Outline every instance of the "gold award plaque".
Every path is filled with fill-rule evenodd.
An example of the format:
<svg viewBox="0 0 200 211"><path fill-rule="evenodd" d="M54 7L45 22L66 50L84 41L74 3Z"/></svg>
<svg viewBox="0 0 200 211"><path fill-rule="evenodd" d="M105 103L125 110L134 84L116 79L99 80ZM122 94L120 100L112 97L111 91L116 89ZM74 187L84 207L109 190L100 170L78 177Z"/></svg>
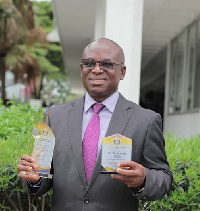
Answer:
<svg viewBox="0 0 200 211"><path fill-rule="evenodd" d="M123 161L129 161L131 160L132 148L132 139L126 137L119 134L115 134L113 135L102 139L102 152L101 165L104 167L105 171L100 172L103 173L116 173L117 165L119 163Z"/></svg>
<svg viewBox="0 0 200 211"><path fill-rule="evenodd" d="M32 131L32 135L34 138L35 139L33 152L32 153L32 157L35 158L35 162L38 166L38 169L37 169L33 171L38 173L40 177L51 178L52 178L52 175L50 173L51 165L53 154L54 147L55 143L55 138L53 133L49 126L47 124L40 122L39 121L36 129L35 127Z"/></svg>

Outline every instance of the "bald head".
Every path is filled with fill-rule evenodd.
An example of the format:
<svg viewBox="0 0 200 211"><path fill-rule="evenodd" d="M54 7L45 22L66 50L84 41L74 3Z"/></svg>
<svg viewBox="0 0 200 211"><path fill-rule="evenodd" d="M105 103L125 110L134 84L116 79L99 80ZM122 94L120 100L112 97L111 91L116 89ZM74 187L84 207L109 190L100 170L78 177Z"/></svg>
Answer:
<svg viewBox="0 0 200 211"><path fill-rule="evenodd" d="M105 38L101 38L93 42L86 47L83 52L82 57L82 62L80 63L81 75L83 84L89 95L97 102L101 102L110 96L117 91L120 80L123 80L126 72L126 67L124 64L124 55L123 51L119 45L113 41Z"/></svg>
<svg viewBox="0 0 200 211"><path fill-rule="evenodd" d="M112 40L105 38L101 38L99 39L94 41L88 45L87 45L83 51L82 56L83 59L84 57L86 52L91 51L93 47L96 47L96 45L101 46L103 47L101 48L107 48L109 52L109 48L110 50L111 51L115 51L116 55L119 59L121 61L117 61L124 64L125 60L125 58L123 50L117 43Z"/></svg>

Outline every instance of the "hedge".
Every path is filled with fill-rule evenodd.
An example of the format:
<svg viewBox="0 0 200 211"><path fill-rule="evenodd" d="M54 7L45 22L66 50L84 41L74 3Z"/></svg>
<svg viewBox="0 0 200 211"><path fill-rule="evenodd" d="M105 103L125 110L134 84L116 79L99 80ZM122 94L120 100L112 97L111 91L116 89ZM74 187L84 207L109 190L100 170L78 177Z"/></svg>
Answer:
<svg viewBox="0 0 200 211"><path fill-rule="evenodd" d="M172 172L174 179L171 189L168 194L161 199L154 202L141 202L140 206L141 210L149 210L158 211L156 210L162 211L166 210L167 211L190 211L194 210L195 211L200 210L200 135L198 135L189 139L179 139L172 135L168 133L165 135L166 147L166 151L168 159L170 165L170 169Z"/></svg>
<svg viewBox="0 0 200 211"><path fill-rule="evenodd" d="M17 171L17 165L22 154L31 154L33 146L34 140L31 135L32 129L36 126L38 121L42 121L43 116L43 112L42 108L35 108L31 109L29 104L17 104L14 102L10 102L12 105L8 107L4 107L0 102L0 210L18 210L22 211L33 210L48 210L50 202L50 196L48 195L42 198L34 199L30 199L25 191L23 183L21 179L19 179Z"/></svg>
<svg viewBox="0 0 200 211"><path fill-rule="evenodd" d="M31 109L29 104L15 104L13 101L11 106L5 108L0 102L0 210L17 210L21 211L44 210L46 211L50 209L51 199L51 192L45 195L44 197L36 199L30 199L25 191L22 180L19 179L16 167L22 154L26 153L31 155L32 147L34 141L31 136L32 129L36 126L37 122L42 120L43 112L42 108L38 109ZM140 202L140 210L149 210L158 211L167 210L176 211L200 210L200 135L186 139L179 139L168 133L165 134L166 146L166 151L171 170L173 174L174 179L172 187L168 194L161 199L154 202Z"/></svg>

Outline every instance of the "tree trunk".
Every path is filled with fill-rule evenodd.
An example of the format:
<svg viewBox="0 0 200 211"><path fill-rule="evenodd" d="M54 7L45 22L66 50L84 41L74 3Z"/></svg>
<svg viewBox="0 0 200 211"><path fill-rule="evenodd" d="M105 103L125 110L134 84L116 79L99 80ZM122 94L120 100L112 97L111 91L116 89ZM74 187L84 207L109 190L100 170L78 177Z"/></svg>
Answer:
<svg viewBox="0 0 200 211"><path fill-rule="evenodd" d="M45 197L47 196L42 196L42 207L41 211L44 211L45 209Z"/></svg>
<svg viewBox="0 0 200 211"><path fill-rule="evenodd" d="M39 90L37 98L38 99L42 98L41 97L41 92L43 88L43 81L45 74L46 73L42 72L40 84Z"/></svg>
<svg viewBox="0 0 200 211"><path fill-rule="evenodd" d="M6 99L5 84L5 73L6 69L5 62L5 57L1 57L0 60L0 72L1 88L1 98L3 102L4 106L6 104L6 100L5 97Z"/></svg>

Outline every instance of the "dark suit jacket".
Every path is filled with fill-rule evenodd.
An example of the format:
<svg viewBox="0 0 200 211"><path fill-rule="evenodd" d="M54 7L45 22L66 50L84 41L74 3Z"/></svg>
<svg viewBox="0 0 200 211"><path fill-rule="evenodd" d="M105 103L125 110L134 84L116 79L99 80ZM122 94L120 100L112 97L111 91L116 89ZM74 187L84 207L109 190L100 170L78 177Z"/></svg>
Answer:
<svg viewBox="0 0 200 211"><path fill-rule="evenodd" d="M61 211L77 211L81 210L90 211L131 211L138 210L138 199L132 195L131 190L123 183L117 180L112 179L110 175L100 174L102 169L101 162L101 152L98 158L90 181L87 186L86 182L82 154L82 121L84 101L84 97L65 104L53 107L50 111L50 117L49 124L55 136L56 143L55 144L53 159L53 180L43 179L40 187L35 196L41 196L53 186L52 210ZM164 140L161 128L161 116L150 110L144 109L134 103L127 100L121 95L120 96L107 131L106 136L112 135L118 133L123 135L132 139L132 160L143 165L146 169L146 181L144 190L138 198L145 200L155 200L163 196L168 190L172 182L172 178L166 156L164 146Z"/></svg>

